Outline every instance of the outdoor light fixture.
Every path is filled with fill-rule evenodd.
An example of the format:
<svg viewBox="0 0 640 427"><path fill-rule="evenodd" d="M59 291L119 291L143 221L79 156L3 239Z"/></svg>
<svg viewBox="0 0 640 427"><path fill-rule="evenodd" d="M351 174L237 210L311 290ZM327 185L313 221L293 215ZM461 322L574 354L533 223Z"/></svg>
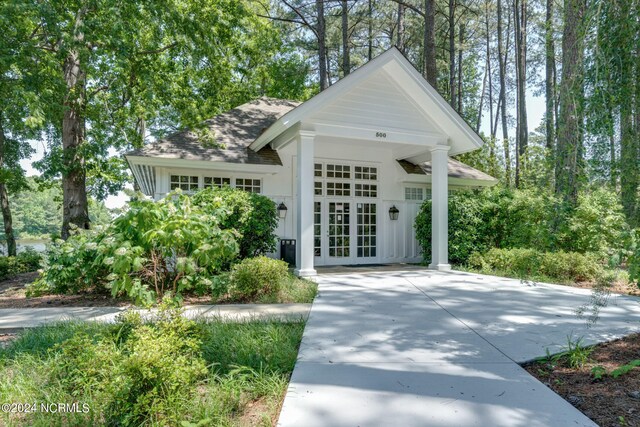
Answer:
<svg viewBox="0 0 640 427"><path fill-rule="evenodd" d="M395 206L394 204L389 210L389 216L391 220L396 220L398 219L399 211Z"/></svg>
<svg viewBox="0 0 640 427"><path fill-rule="evenodd" d="M278 207L277 208L280 220L281 219L285 219L286 217L287 211L288 209L286 205L282 202L278 205Z"/></svg>

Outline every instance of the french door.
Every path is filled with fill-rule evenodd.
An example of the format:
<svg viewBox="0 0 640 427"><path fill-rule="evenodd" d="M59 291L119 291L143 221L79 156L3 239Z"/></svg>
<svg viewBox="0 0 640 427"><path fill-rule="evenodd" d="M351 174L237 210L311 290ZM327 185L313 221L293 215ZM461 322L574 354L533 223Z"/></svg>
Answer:
<svg viewBox="0 0 640 427"><path fill-rule="evenodd" d="M317 265L363 264L375 262L377 258L377 242L378 219L377 203L357 201L353 199L316 199L314 206L314 243L315 261Z"/></svg>

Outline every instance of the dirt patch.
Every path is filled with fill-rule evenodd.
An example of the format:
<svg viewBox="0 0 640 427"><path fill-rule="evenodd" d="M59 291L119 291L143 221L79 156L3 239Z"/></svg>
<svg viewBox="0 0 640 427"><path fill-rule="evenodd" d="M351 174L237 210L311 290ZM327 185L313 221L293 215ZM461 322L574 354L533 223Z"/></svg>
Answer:
<svg viewBox="0 0 640 427"><path fill-rule="evenodd" d="M604 289L615 294L619 294L636 296L640 296L640 288L635 284L624 281L616 281L610 286ZM596 287L596 284L592 282L580 282L569 285L575 287L588 289L592 289Z"/></svg>
<svg viewBox="0 0 640 427"><path fill-rule="evenodd" d="M36 279L39 273L35 272L30 272L17 275L0 282L0 309L5 308L33 308L56 307L84 307L131 306L131 302L121 299L114 299L108 294L97 292L88 291L73 295L47 295L39 297L27 298L25 287Z"/></svg>
<svg viewBox="0 0 640 427"><path fill-rule="evenodd" d="M610 374L613 370L640 358L640 334L634 334L621 339L593 347L589 362L580 368L570 368L566 357L540 362L535 362L524 366L525 369L602 427L640 427L640 368L636 368L614 379ZM608 373L596 380L591 370L595 367L602 367Z"/></svg>

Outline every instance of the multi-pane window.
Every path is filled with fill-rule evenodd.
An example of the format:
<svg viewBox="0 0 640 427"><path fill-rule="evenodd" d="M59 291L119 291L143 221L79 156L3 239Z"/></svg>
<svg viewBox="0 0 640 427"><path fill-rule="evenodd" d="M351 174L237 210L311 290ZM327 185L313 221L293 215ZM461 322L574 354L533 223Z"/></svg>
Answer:
<svg viewBox="0 0 640 427"><path fill-rule="evenodd" d="M351 179L351 167L348 165L326 164L326 178Z"/></svg>
<svg viewBox="0 0 640 427"><path fill-rule="evenodd" d="M367 184L355 183L355 196L358 197L373 197L371 198L377 197L377 184Z"/></svg>
<svg viewBox="0 0 640 427"><path fill-rule="evenodd" d="M242 190L255 193L261 193L261 181L258 179L253 179L237 178L235 181L235 187Z"/></svg>
<svg viewBox="0 0 640 427"><path fill-rule="evenodd" d="M354 171L355 179L370 180L377 180L377 168L375 167L355 166Z"/></svg>
<svg viewBox="0 0 640 427"><path fill-rule="evenodd" d="M314 194L317 195L322 196L323 192L323 184L321 181L318 181L314 182Z"/></svg>
<svg viewBox="0 0 640 427"><path fill-rule="evenodd" d="M204 181L203 186L205 188L217 187L220 188L226 185L230 187L230 178L214 177L204 177Z"/></svg>
<svg viewBox="0 0 640 427"><path fill-rule="evenodd" d="M326 192L327 196L347 196L347 197L351 195L351 183L335 182L326 182Z"/></svg>
<svg viewBox="0 0 640 427"><path fill-rule="evenodd" d="M322 237L321 233L322 223L322 217L321 202L314 202L314 256L321 256L322 248Z"/></svg>
<svg viewBox="0 0 640 427"><path fill-rule="evenodd" d="M377 226L376 205L375 203L357 203L357 257L376 257L376 230Z"/></svg>
<svg viewBox="0 0 640 427"><path fill-rule="evenodd" d="M170 190L180 189L184 191L194 191L198 189L198 176L176 175L170 175Z"/></svg>
<svg viewBox="0 0 640 427"><path fill-rule="evenodd" d="M323 165L320 163L315 163L314 166L314 176L317 177L322 177L323 175Z"/></svg>
<svg viewBox="0 0 640 427"><path fill-rule="evenodd" d="M405 187L405 200L415 200L419 201L424 200L423 189L424 188L414 187Z"/></svg>

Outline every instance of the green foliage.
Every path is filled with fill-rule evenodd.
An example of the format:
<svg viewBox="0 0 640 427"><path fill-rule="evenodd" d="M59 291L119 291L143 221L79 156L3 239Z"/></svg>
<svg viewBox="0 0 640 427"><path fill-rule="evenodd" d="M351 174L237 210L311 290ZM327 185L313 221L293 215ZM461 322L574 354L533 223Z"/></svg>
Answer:
<svg viewBox="0 0 640 427"><path fill-rule="evenodd" d="M575 369L578 368L582 368L589 360L590 356L593 351L593 347L587 347L582 345L583 338L582 337L575 340L574 341L570 335L567 339L567 345L562 355L567 358L568 366Z"/></svg>
<svg viewBox="0 0 640 427"><path fill-rule="evenodd" d="M594 366L591 370L591 373L595 381L600 380L607 374L607 373L606 369L602 366L600 365L596 365L598 366Z"/></svg>
<svg viewBox="0 0 640 427"><path fill-rule="evenodd" d="M610 375L614 378L618 378L619 376L624 375L628 373L637 367L640 367L640 359L637 359L619 367L612 371Z"/></svg>
<svg viewBox="0 0 640 427"><path fill-rule="evenodd" d="M169 291L178 300L184 291L198 287L209 287L212 283L210 279L234 258L238 250L233 231L219 229L218 222L226 213L220 209L210 209L208 213L191 204L191 198L178 192L171 194L161 201L135 200L131 202L127 211L113 221L111 225L103 230L79 231L66 241L56 242L49 250L47 267L30 291L45 290L58 293L77 292L92 286L103 286L110 289L113 296L125 294L136 302L147 305L152 303Z"/></svg>
<svg viewBox="0 0 640 427"><path fill-rule="evenodd" d="M0 256L0 280L22 273L34 271L40 268L42 260L40 254L28 248L27 250L17 254L17 256Z"/></svg>
<svg viewBox="0 0 640 427"><path fill-rule="evenodd" d="M206 212L215 213L222 210L228 213L220 219L219 226L224 230L236 230L239 234L238 242L240 259L275 251L276 247L276 239L275 230L278 224L278 218L275 203L265 196L233 188L227 187L217 188L217 187L201 190L193 196L193 204Z"/></svg>
<svg viewBox="0 0 640 427"><path fill-rule="evenodd" d="M576 208L572 210L563 210L560 201L548 192L534 189L513 190L498 187L490 189L456 192L449 197L449 246L450 260L455 263L465 264L473 252L483 253L492 248L531 248L541 251L558 251L586 253L596 253L604 258L620 254L628 244L629 231L618 198L607 190L597 189L581 194ZM431 233L431 201L425 201L416 220L416 234L426 260L430 259Z"/></svg>
<svg viewBox="0 0 640 427"><path fill-rule="evenodd" d="M12 195L11 205L15 235L17 239L42 238L60 234L62 213L61 209L62 195L61 185L59 181L45 181L28 177L26 181L27 186ZM92 225L107 225L112 219L110 212L102 202L90 198L89 203L89 212ZM4 239L4 232L0 226L0 241Z"/></svg>
<svg viewBox="0 0 640 427"><path fill-rule="evenodd" d="M269 258L264 256L260 256L255 258L248 258L237 264L233 268L231 274L231 292L234 298L243 299L251 299L257 297L274 295L279 292L284 282L288 277L288 266L286 262Z"/></svg>
<svg viewBox="0 0 640 427"><path fill-rule="evenodd" d="M572 252L544 252L533 249L518 248L510 249L499 249L493 248L484 253L475 252L468 260L469 266L487 274L497 274L520 278L537 278L571 282L578 281L594 281L604 274L603 268L599 259L593 254L583 254Z"/></svg>
<svg viewBox="0 0 640 427"><path fill-rule="evenodd" d="M126 312L118 318L115 324L103 324L95 322L65 322L26 330L6 349L0 347L0 400L12 402L82 402L89 406L90 412L59 414L61 425L235 425L252 402L258 400L268 405L264 415L267 420L277 414L278 405L294 366L303 330L304 323L254 322L233 323L214 320L195 322L180 316L180 311L163 306L159 312L142 316L137 312ZM33 413L23 418L9 418L12 414L0 414L0 423L14 425L51 426L51 414Z"/></svg>

